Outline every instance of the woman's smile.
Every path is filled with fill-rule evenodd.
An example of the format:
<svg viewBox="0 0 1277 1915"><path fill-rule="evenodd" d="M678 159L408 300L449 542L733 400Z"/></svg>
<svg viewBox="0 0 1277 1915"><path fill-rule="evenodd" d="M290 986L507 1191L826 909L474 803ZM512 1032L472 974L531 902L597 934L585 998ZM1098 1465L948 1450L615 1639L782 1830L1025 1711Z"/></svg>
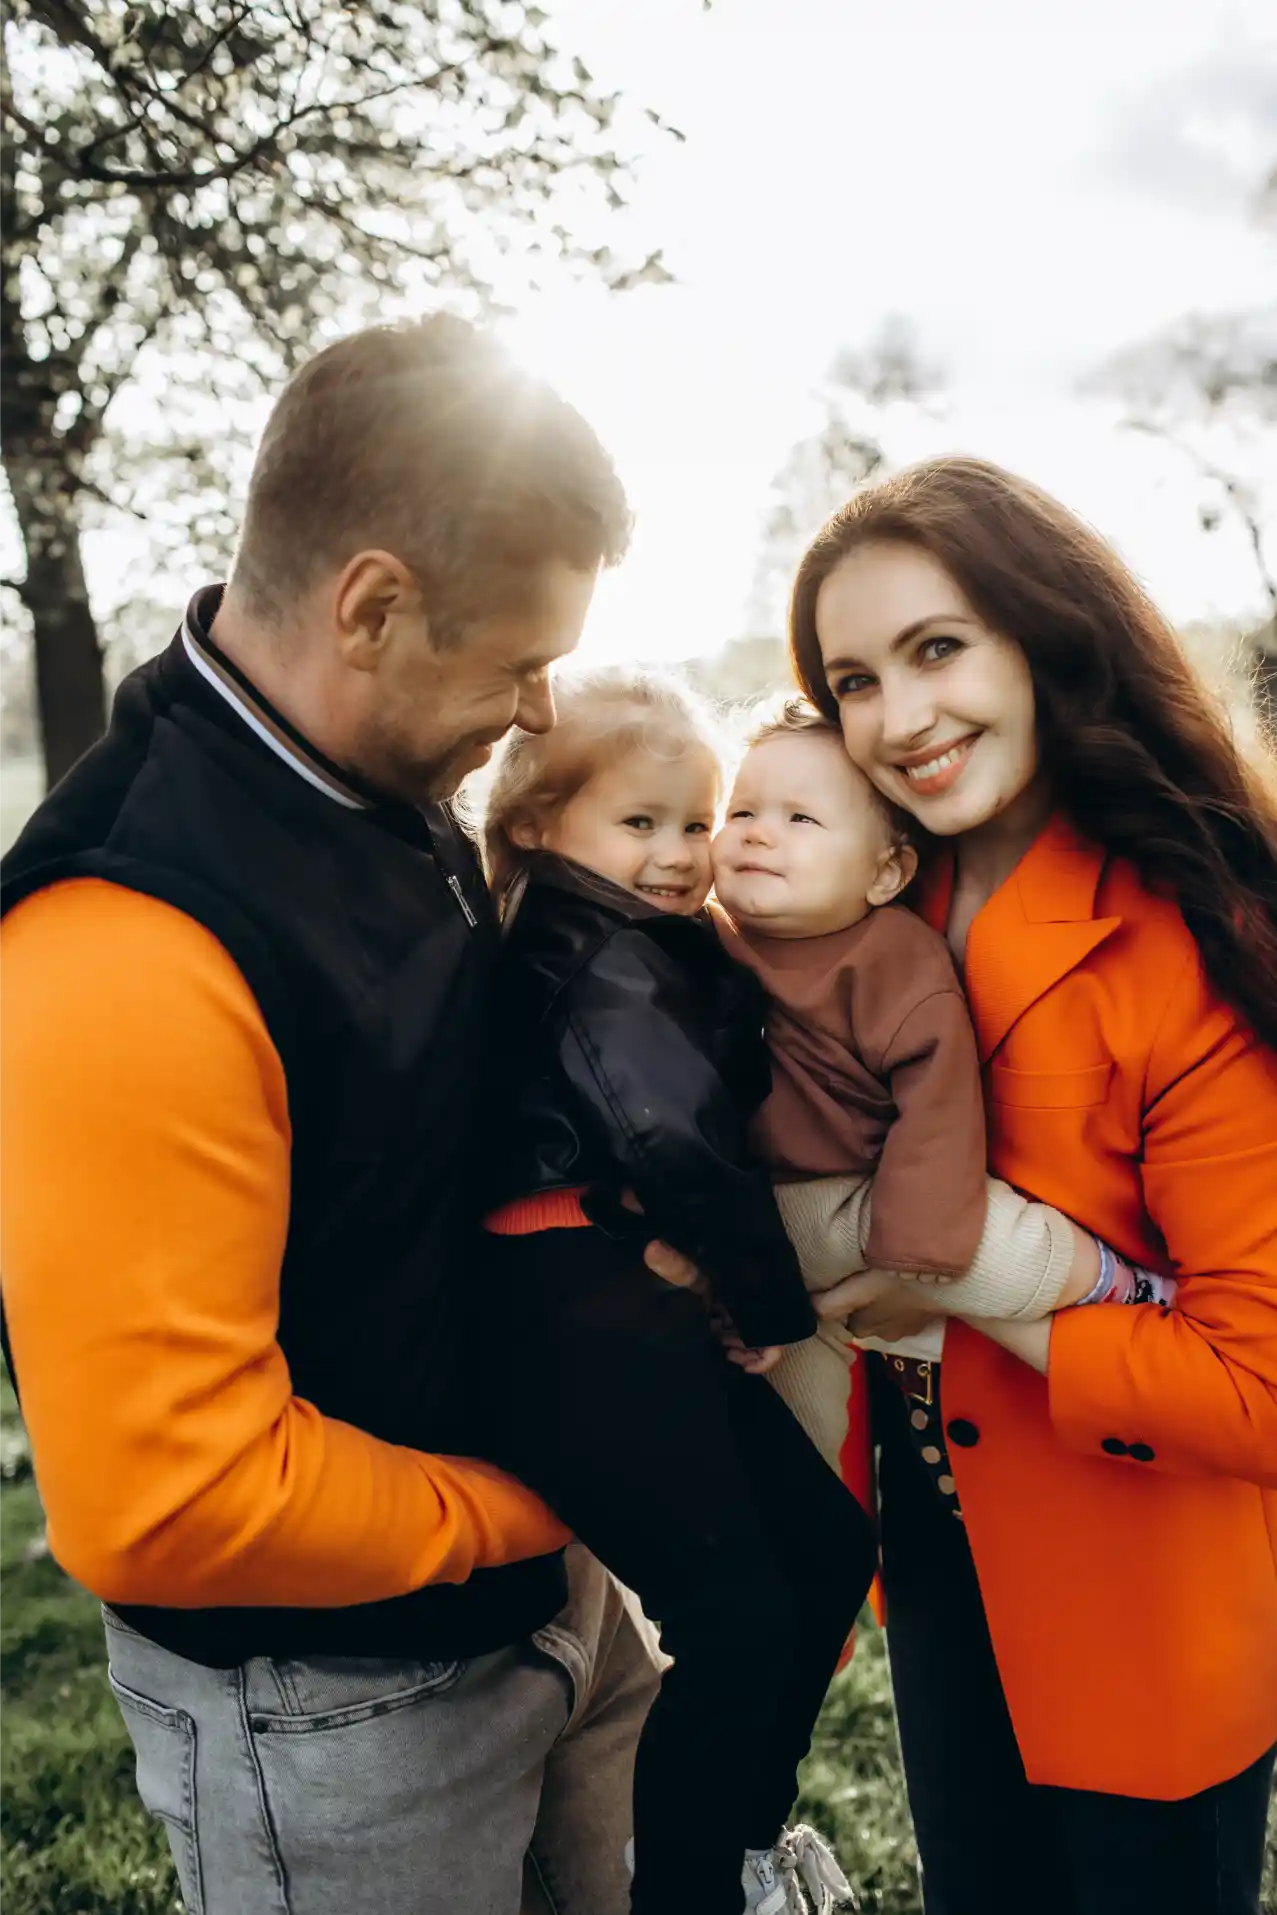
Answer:
<svg viewBox="0 0 1277 1915"><path fill-rule="evenodd" d="M928 748L928 756L896 761L896 768L901 771L913 793L922 796L940 795L951 790L962 774L982 733L975 732L937 751L934 746Z"/></svg>

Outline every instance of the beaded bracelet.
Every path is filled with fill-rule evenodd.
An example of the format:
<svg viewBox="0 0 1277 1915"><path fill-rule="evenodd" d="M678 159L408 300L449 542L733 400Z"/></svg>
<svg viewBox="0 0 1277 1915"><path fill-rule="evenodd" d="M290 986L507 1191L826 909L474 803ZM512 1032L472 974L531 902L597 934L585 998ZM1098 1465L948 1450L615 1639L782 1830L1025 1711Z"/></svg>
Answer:
<svg viewBox="0 0 1277 1915"><path fill-rule="evenodd" d="M1103 1301L1111 1291L1116 1277L1116 1257L1110 1246L1104 1240L1096 1239L1100 1262L1100 1272L1095 1284L1087 1294L1079 1300L1079 1307Z"/></svg>

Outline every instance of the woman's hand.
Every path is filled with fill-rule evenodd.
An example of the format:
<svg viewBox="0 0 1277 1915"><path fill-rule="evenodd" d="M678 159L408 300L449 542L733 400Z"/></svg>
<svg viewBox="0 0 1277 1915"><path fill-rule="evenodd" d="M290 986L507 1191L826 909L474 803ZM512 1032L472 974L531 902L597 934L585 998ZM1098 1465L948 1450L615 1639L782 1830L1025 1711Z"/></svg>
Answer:
<svg viewBox="0 0 1277 1915"><path fill-rule="evenodd" d="M813 1304L821 1319L844 1320L853 1337L876 1337L885 1343L920 1334L936 1317L935 1307L928 1307L915 1284L891 1272L873 1271L851 1275L830 1289L812 1297Z"/></svg>
<svg viewBox="0 0 1277 1915"><path fill-rule="evenodd" d="M851 1276L812 1299L819 1317L844 1319L853 1337L875 1337L886 1343L917 1334L939 1314L933 1309L919 1309L919 1295L913 1282L887 1272L876 1271ZM1051 1318L1030 1322L975 1318L962 1319L975 1329L1045 1376L1048 1372L1051 1330Z"/></svg>

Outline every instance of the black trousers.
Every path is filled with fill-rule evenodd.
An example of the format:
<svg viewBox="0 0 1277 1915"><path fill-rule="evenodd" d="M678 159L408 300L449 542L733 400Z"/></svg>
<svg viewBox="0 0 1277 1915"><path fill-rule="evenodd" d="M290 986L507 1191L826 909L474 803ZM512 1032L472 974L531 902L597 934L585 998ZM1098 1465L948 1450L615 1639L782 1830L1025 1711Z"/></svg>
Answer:
<svg viewBox="0 0 1277 1915"><path fill-rule="evenodd" d="M773 1844L796 1795L796 1774L834 1668L872 1577L877 1546L871 1521L819 1455L768 1383L726 1363L698 1299L645 1270L640 1243L618 1243L592 1227L491 1241L513 1361L503 1370L504 1434L497 1460L538 1490L581 1540L639 1596L674 1660L648 1718L637 1754L634 1799L636 1864L632 1908L647 1915L694 1909L701 1915L740 1915L743 1850Z"/></svg>
<svg viewBox="0 0 1277 1915"><path fill-rule="evenodd" d="M1205 1915L1258 1915L1265 1823L1274 1766L1272 1750L1241 1774L1182 1801L1164 1802L1033 1785L1025 1777L999 1678L965 1530L931 1483L909 1440L906 1405L897 1387L878 1373L874 1388L875 1430L880 1439L881 1521L889 1655L908 1791L922 1865L926 1915ZM1096 1741L1104 1737L1105 1723L1095 1722Z"/></svg>

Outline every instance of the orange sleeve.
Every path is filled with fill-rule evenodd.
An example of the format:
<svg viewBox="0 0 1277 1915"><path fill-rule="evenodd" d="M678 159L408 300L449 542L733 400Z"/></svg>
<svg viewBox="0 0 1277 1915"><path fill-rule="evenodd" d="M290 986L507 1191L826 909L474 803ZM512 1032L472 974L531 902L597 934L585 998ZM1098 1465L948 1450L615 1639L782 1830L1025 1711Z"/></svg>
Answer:
<svg viewBox="0 0 1277 1915"><path fill-rule="evenodd" d="M1174 1307L1165 1312L1155 1305L1064 1309L1053 1318L1048 1373L1052 1421L1062 1440L1095 1456L1109 1437L1129 1446L1118 1466L1196 1475L1218 1474L1277 1489L1277 1061L1213 995L1195 957L1173 992L1149 1061L1143 1129L1142 1174L1147 1211L1164 1239L1171 1273L1180 1281Z"/></svg>
<svg viewBox="0 0 1277 1915"><path fill-rule="evenodd" d="M54 1557L104 1601L175 1606L272 1604L334 1607L395 1596L430 1582L461 1582L475 1569L552 1551L566 1533L534 1495L489 1465L422 1454L375 1439L296 1398L276 1333L290 1188L290 1129L283 1069L243 976L209 932L168 905L97 880L71 880L17 906L4 923L5 1017L0 1124L4 1192L0 1262L11 1343Z"/></svg>

